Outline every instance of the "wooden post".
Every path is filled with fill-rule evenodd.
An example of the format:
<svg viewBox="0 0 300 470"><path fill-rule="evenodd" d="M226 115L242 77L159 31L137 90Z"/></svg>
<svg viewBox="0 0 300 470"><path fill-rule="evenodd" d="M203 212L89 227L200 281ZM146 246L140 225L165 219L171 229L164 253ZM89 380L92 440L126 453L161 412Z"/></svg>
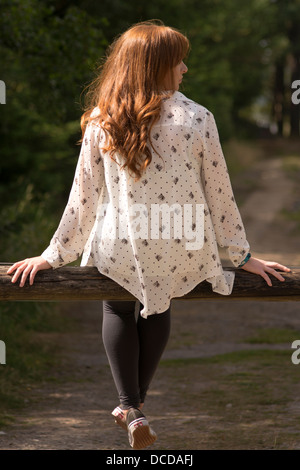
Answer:
<svg viewBox="0 0 300 470"><path fill-rule="evenodd" d="M5 301L61 301L118 299L119 300L133 300L134 298L128 291L109 278L99 273L95 267L64 267L53 270L38 271L33 286L29 286L28 281L24 287L20 289L19 284L11 284L11 275L6 274L9 264L2 264L0 266L0 300ZM300 267L294 267L290 273L281 273L286 280L282 282L271 276L273 284L270 288L262 277L237 268L223 268L226 270L235 271L236 275L232 294L228 296L221 295L213 292L210 283L205 281L200 283L190 292L182 297L177 298L181 300L224 300L228 301L237 300L300 301Z"/></svg>

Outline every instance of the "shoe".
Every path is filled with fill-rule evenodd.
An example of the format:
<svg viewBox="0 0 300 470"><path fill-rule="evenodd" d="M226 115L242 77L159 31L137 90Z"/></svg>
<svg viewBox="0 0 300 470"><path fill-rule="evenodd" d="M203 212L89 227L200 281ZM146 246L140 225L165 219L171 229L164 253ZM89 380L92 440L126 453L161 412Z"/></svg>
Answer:
<svg viewBox="0 0 300 470"><path fill-rule="evenodd" d="M136 450L139 450L149 446L155 442L157 438L156 433L151 429L149 424L145 416L140 410L135 408L131 408L127 414L126 421L128 432L129 443L132 448Z"/></svg>
<svg viewBox="0 0 300 470"><path fill-rule="evenodd" d="M125 430L127 430L127 426L126 419L125 415L122 409L118 406L112 411L112 415L114 416L115 422L115 423L119 425Z"/></svg>

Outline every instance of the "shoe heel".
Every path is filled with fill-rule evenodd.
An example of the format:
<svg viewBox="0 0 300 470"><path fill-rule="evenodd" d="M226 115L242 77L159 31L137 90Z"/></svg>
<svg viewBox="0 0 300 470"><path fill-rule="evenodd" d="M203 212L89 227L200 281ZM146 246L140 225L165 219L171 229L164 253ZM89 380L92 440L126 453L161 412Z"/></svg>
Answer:
<svg viewBox="0 0 300 470"><path fill-rule="evenodd" d="M139 418L130 423L128 427L129 440L130 444L133 449L138 450L145 448L151 445L156 441L157 437L154 431L150 427L148 421L144 418Z"/></svg>
<svg viewBox="0 0 300 470"><path fill-rule="evenodd" d="M119 407L117 407L113 410L112 415L114 418L115 423L120 426L125 430L127 430L127 427L126 420L123 413L122 409Z"/></svg>

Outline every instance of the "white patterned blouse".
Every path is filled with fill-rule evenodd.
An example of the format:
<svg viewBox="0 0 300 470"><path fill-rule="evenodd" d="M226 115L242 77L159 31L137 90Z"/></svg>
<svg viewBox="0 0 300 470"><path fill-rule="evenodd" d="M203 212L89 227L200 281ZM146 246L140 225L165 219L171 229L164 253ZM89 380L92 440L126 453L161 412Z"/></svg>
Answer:
<svg viewBox="0 0 300 470"><path fill-rule="evenodd" d="M105 136L100 126L95 124L88 124L83 140L75 175L68 202L59 225L48 247L42 254L54 269L69 263L82 256L81 265L95 265L101 273L112 279L135 296L143 304L142 317L166 311L172 298L183 296L204 280L211 283L213 291L228 296L232 291L234 280L234 271L223 270L218 247L225 247L233 266L238 267L248 254L250 249L238 208L235 201L227 168L219 140L218 132L213 115L205 108L176 91L171 97L163 101L160 120L152 129L151 138L154 148L151 163L138 182L126 170L121 169L122 161L118 155L114 156L115 162L102 149Z"/></svg>

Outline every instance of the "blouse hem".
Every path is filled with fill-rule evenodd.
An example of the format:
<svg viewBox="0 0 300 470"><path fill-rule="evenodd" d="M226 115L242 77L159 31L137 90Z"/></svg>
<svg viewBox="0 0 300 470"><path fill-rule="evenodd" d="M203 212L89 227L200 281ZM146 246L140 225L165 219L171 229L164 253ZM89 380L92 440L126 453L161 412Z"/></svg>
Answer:
<svg viewBox="0 0 300 470"><path fill-rule="evenodd" d="M190 283L189 287L181 290L180 294L176 293L170 295L163 307L159 308L160 311L145 307L140 312L141 316L146 319L148 316L165 312L170 306L172 299L180 298L192 291L196 286L204 281L209 282L212 286L212 291L221 295L231 295L234 283L235 275L235 271L225 271L221 268L217 272L213 272L207 275L203 279L200 278L195 281ZM111 279L135 297L144 306L145 301L130 285L126 286L121 283L119 277L110 270L107 274L106 269L94 265L100 273ZM82 263L81 266L90 265L89 260L85 263ZM179 286L174 286L173 291Z"/></svg>

